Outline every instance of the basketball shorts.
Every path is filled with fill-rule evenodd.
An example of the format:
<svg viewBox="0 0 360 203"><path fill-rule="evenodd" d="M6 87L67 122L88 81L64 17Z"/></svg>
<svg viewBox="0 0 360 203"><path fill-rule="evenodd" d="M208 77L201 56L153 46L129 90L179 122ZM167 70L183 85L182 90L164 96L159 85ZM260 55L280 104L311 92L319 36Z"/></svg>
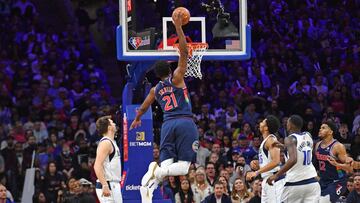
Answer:
<svg viewBox="0 0 360 203"><path fill-rule="evenodd" d="M173 158L178 161L193 161L196 157L196 153L199 147L198 136L198 131L197 127L192 118L188 118L184 117L185 118L176 118L165 121L162 125L161 133L160 150L160 160L161 162L168 159Z"/></svg>
<svg viewBox="0 0 360 203"><path fill-rule="evenodd" d="M346 179L340 179L342 180L338 180L331 183L322 183L320 179L321 191L321 196L325 196L329 195L330 197L330 201L332 202L336 202L346 191L347 190L346 185Z"/></svg>
<svg viewBox="0 0 360 203"><path fill-rule="evenodd" d="M264 203L280 203L281 201L281 194L282 194L285 182L285 179L283 178L279 180L276 181L272 186L268 184L267 184L266 180L267 182L268 177L263 179L262 185L261 202Z"/></svg>
<svg viewBox="0 0 360 203"><path fill-rule="evenodd" d="M285 184L283 192L281 196L281 202L284 203L318 203L320 199L321 189L320 190L320 185L315 178L311 178L313 179L309 179L293 183L287 183Z"/></svg>

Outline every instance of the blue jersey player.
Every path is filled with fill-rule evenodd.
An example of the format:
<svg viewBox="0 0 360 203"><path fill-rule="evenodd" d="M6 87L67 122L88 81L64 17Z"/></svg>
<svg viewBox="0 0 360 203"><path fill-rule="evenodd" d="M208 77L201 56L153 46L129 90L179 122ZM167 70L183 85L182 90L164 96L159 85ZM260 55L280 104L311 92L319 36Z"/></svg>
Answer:
<svg viewBox="0 0 360 203"><path fill-rule="evenodd" d="M316 144L315 149L315 156L318 162L320 181L322 201L329 201L329 197L331 202L336 202L339 198L346 190L346 172L339 167L332 165L334 161L341 163L345 166L347 166L344 164L352 160L351 158L347 156L345 146L332 137L337 132L337 128L335 123L329 120L323 123L320 128L319 135L320 141ZM351 170L350 165L347 170Z"/></svg>
<svg viewBox="0 0 360 203"><path fill-rule="evenodd" d="M164 119L161 130L160 155L160 166L155 162L150 163L148 171L141 180L142 188L146 188L148 194L152 192L157 186L160 181L166 176L172 176L187 175L191 162L194 158L198 145L198 134L197 127L193 120L192 109L188 92L184 79L187 65L188 52L184 32L183 34L181 18L183 14L180 10L179 15L175 15L173 20L179 39L179 50L180 54L177 68L172 74L170 66L167 62L157 62L154 67L155 73L161 80L156 86L151 89L148 95L138 111L135 119L131 125L130 129L138 127L141 123L140 118L147 110L150 105L156 100L160 105L164 113Z"/></svg>

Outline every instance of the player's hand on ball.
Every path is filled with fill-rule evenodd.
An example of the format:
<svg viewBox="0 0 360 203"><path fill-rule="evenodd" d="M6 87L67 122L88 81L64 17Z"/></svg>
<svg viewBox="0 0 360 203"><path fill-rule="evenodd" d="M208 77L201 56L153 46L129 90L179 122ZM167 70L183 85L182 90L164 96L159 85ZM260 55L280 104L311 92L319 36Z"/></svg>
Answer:
<svg viewBox="0 0 360 203"><path fill-rule="evenodd" d="M273 184L277 178L277 176L275 175L270 176L267 180L267 182L269 185L273 185Z"/></svg>
<svg viewBox="0 0 360 203"><path fill-rule="evenodd" d="M109 197L111 195L110 191L109 186L105 185L102 187L102 196L107 197Z"/></svg>
<svg viewBox="0 0 360 203"><path fill-rule="evenodd" d="M131 125L129 130L131 130L140 126L141 126L141 120L134 120Z"/></svg>
<svg viewBox="0 0 360 203"><path fill-rule="evenodd" d="M173 24L176 26L180 26L181 28L182 24L182 17L183 13L182 11L178 11L176 16L175 14L173 18Z"/></svg>

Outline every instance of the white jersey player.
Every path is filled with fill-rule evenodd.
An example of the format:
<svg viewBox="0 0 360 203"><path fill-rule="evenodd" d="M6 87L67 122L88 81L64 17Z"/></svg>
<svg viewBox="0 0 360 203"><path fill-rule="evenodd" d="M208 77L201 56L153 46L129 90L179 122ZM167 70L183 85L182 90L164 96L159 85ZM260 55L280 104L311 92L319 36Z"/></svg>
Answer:
<svg viewBox="0 0 360 203"><path fill-rule="evenodd" d="M247 175L247 179L249 180L256 176L260 174L263 180L262 194L261 199L263 203L281 203L280 196L281 196L284 184L284 176L276 180L274 185L265 184L268 178L272 175L276 173L280 168L280 149L273 144L278 141L275 135L274 135L278 130L280 126L280 122L275 116L269 115L260 124L260 131L263 136L263 140L260 146L259 151L259 170L255 172L249 172Z"/></svg>
<svg viewBox="0 0 360 203"><path fill-rule="evenodd" d="M116 127L110 116L105 116L98 119L96 123L97 129L98 132L103 135L103 137L98 144L96 158L95 162L94 167L95 172L98 179L96 182L96 193L98 198L101 203L109 202L118 203L122 203L122 197L120 185L121 177L121 166L120 151L114 139L114 136L116 131Z"/></svg>
<svg viewBox="0 0 360 203"><path fill-rule="evenodd" d="M267 179L267 183L271 184L280 176L286 173L285 181L286 181L283 192L281 196L281 202L302 203L315 203L319 202L321 190L318 182L316 178L317 176L316 170L312 163L313 145L313 141L310 134L306 132L301 132L303 121L301 117L297 115L293 115L288 120L287 125L287 129L290 135L285 140L285 145L289 155L289 159L281 169L274 175Z"/></svg>

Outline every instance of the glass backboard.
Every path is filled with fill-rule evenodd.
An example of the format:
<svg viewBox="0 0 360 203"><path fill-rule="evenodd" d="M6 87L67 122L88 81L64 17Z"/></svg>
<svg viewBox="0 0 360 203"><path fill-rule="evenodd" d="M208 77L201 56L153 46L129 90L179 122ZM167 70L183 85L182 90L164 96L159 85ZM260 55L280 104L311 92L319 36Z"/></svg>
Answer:
<svg viewBox="0 0 360 203"><path fill-rule="evenodd" d="M195 1L141 0L120 0L120 24L117 28L117 56L119 60L125 61L164 60L174 61L178 59L177 51L173 48L173 44L177 42L176 32L171 19L171 15L174 9L179 6L185 7L189 10L191 15L190 22L183 27L188 42L204 42L208 43L209 47L202 60L245 60L250 58L251 42L251 29L247 22L247 4L246 0L204 0Z"/></svg>

